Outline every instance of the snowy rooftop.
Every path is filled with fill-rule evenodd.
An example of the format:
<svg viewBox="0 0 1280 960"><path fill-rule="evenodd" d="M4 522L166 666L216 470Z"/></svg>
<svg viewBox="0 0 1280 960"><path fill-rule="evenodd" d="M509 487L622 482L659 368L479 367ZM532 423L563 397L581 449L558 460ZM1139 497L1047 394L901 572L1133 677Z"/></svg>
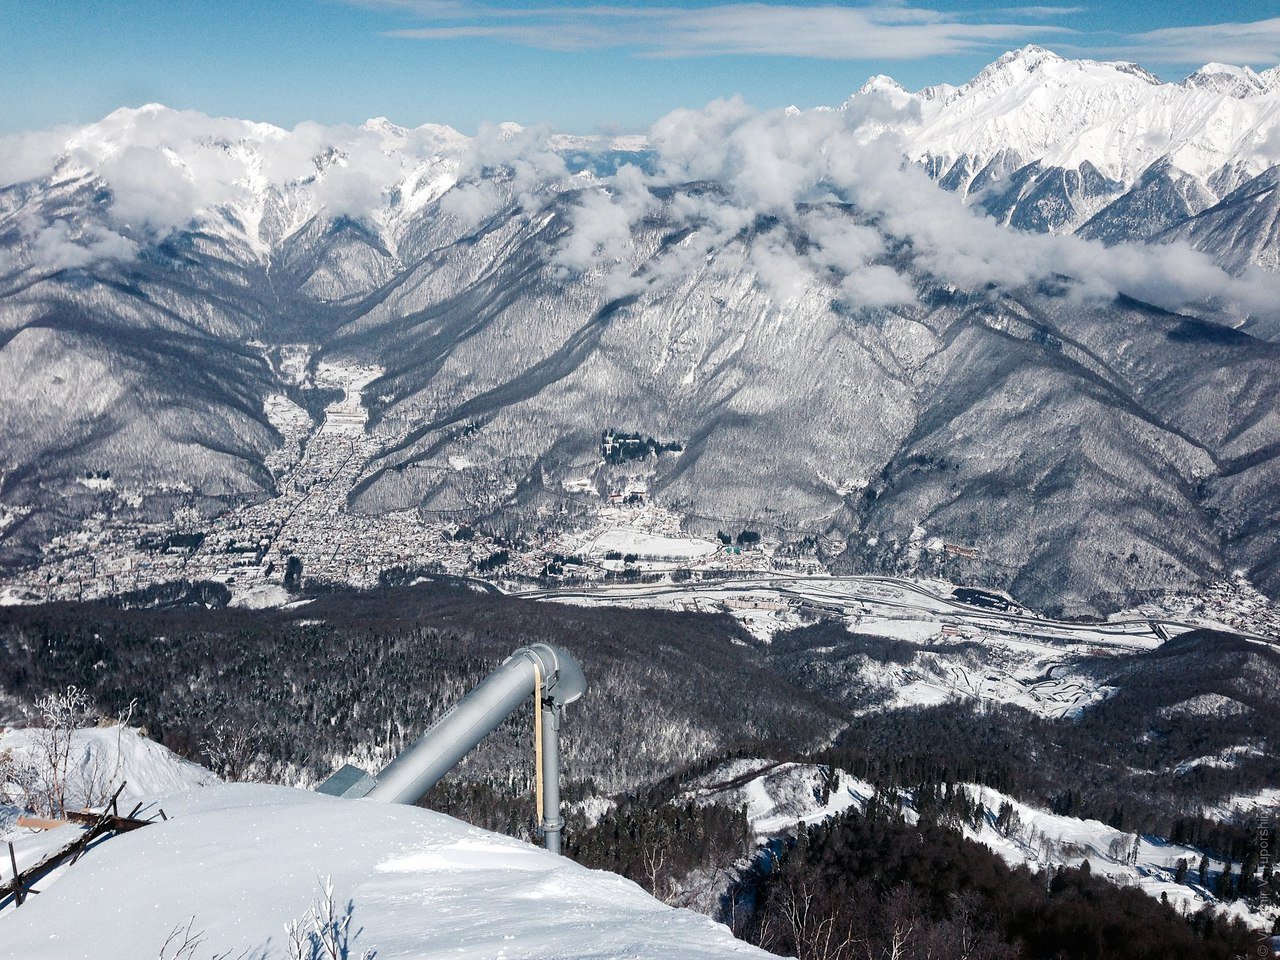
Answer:
<svg viewBox="0 0 1280 960"><path fill-rule="evenodd" d="M696 913L667 907L616 874L590 870L522 842L480 830L433 811L364 800L342 800L284 787L230 783L189 790L160 801L173 819L111 839L80 861L42 894L0 917L0 957L4 960L146 960L157 957L173 929L187 926L204 935L203 954L286 957L285 924L302 917L320 892L320 880L331 877L339 906L352 905L352 958L373 947L379 958L668 958L674 960L769 955L733 939L727 929Z"/></svg>

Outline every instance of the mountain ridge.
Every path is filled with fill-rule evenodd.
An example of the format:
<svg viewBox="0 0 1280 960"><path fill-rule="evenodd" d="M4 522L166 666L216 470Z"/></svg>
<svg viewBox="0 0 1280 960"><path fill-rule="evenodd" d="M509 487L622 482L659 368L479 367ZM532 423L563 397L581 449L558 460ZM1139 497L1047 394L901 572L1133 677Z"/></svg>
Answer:
<svg viewBox="0 0 1280 960"><path fill-rule="evenodd" d="M827 560L849 569L896 569L919 562L917 528L980 547L984 562L949 572L1011 589L1027 602L1081 613L1115 609L1152 592L1195 586L1243 565L1267 591L1280 588L1276 518L1275 311L1275 168L1223 167L1206 179L1187 173L1167 150L1133 183L1086 159L1074 170L1054 165L1041 127L1023 144L1006 137L981 168L989 135L1011 116L1044 120L1041 92L1084 82L1107 123L1135 91L1195 98L1228 116L1218 158L1238 155L1240 117L1280 118L1280 93L1242 99L1159 82L1121 65L1071 61L1034 47L1006 55L962 88L913 95L880 78L837 110L755 112L737 99L664 118L645 140L564 138L505 124L468 138L445 126L276 127L154 107L118 112L82 131L0 142L0 179L44 171L0 187L0 364L7 381L31 385L0 419L13 438L0 465L0 546L11 564L38 564L54 537L87 524L157 524L180 509L210 516L277 493L287 478L264 465L297 439L266 413L268 398L310 388L317 363L348 360L378 368L357 401L370 451L356 466L343 509L371 518L398 511L487 522L515 537L546 537L594 509L562 495L570 484L637 485L701 533L755 525L785 538L830 537L841 546ZM954 162L903 163L904 131L935 131L957 103L978 118L972 151ZM681 450L621 469L597 462L606 430L635 431ZM305 368L286 377L279 352L303 349ZM93 376L112 391L50 389ZM1026 162L1032 140L1049 152Z"/></svg>

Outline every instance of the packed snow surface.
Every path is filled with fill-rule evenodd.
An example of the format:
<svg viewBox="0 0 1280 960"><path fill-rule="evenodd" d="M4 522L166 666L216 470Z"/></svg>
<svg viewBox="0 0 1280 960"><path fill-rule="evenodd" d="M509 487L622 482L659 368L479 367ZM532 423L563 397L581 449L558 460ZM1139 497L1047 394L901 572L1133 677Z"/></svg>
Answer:
<svg viewBox="0 0 1280 960"><path fill-rule="evenodd" d="M522 842L480 830L433 811L366 800L343 800L283 787L228 783L161 799L172 819L117 837L93 851L40 896L0 917L0 960L135 960L156 956L173 929L188 925L204 934L204 954L241 953L265 960L287 956L283 926L303 916L320 892L320 880L331 878L339 907L352 909L350 956L375 948L378 958L662 958L672 960L734 956L769 956L731 936L728 929L699 914L667 907L621 876L590 870Z"/></svg>
<svg viewBox="0 0 1280 960"><path fill-rule="evenodd" d="M679 560L702 557L716 552L719 548L717 544L705 540L683 537L670 537L653 534L646 531L622 527L607 530L594 540L589 549L592 556L602 556L609 552L633 554L644 560Z"/></svg>

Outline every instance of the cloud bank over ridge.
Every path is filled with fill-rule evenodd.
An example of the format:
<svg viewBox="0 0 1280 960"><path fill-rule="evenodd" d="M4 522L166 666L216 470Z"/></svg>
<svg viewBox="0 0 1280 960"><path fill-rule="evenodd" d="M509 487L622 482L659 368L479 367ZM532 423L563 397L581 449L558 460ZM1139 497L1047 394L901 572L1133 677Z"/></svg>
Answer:
<svg viewBox="0 0 1280 960"><path fill-rule="evenodd" d="M561 261L579 268L613 261L626 268L621 252L638 220L654 210L652 190L695 183L712 185L712 189L685 192L664 208L673 226L693 230L693 238L664 253L689 268L708 251L727 245L748 226L763 230L769 242L753 247L758 273L782 300L815 280L835 283L845 307L872 308L908 303L915 293L904 265L961 289L1010 288L1066 278L1073 296L1109 298L1121 292L1168 309L1226 308L1242 317L1275 319L1280 276L1255 268L1233 278L1206 256L1184 244L1121 244L1110 247L1074 236L1021 233L1003 226L939 187L921 168L903 163L903 146L886 125L915 108L914 100L900 106L883 92L873 90L854 99L847 110L757 111L738 99L714 102L701 111L678 110L657 123L650 134L655 172L649 176L627 167L588 192L576 210L575 229L561 251ZM619 295L638 292L654 275L626 277L610 277ZM676 276L684 271L669 268L655 275Z"/></svg>
<svg viewBox="0 0 1280 960"><path fill-rule="evenodd" d="M10 221L23 241L16 265L51 271L133 256L141 247L222 210L238 224L258 218L269 199L294 206L298 222L312 213L363 221L395 243L395 231L429 202L467 226L475 226L511 202L530 216L564 190L577 190L570 229L552 256L566 282L591 271L602 272L612 296L625 296L686 276L708 252L732 246L745 230L758 235L745 253L760 281L780 303L815 284L831 286L844 308L875 308L909 304L915 294L912 276L922 273L964 290L1006 289L1068 277L1072 296L1108 298L1122 292L1170 310L1217 310L1237 319L1278 319L1280 276L1253 267L1235 278L1185 244L1106 246L1076 237L1016 232L986 217L903 160L904 148L893 131L917 119L918 102L872 88L837 109L758 111L740 99L717 100L700 110L674 110L649 131L645 169L625 163L612 174L569 174L562 144L550 131L490 126L471 139L445 127L400 128L383 121L333 128L305 122L292 130L156 107L116 112L94 126L0 139L0 183L87 178L109 191L106 225L62 218L44 222L21 210ZM637 273L632 242L637 224L656 215L689 234Z"/></svg>

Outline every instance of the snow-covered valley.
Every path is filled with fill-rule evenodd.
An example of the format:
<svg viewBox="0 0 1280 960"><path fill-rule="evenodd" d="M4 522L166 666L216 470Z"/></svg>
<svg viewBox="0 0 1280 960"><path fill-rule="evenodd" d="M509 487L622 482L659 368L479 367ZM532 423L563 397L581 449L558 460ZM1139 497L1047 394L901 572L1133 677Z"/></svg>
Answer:
<svg viewBox="0 0 1280 960"><path fill-rule="evenodd" d="M0 552L9 599L81 598L162 587L165 577L251 580L256 604L282 586L290 554L316 582L368 585L428 568L472 574L509 563L511 577L537 578L575 558L633 573L651 562L716 559L716 534L756 533L817 570L914 573L1009 590L1026 605L1069 614L1110 613L1172 590L1192 594L1239 572L1274 596L1275 313L1274 135L1280 121L1275 75L1211 65L1181 83L1164 83L1132 64L1074 60L1031 46L1000 57L963 86L911 92L878 77L835 109L760 112L734 101L670 115L641 139L567 139L506 124L470 138L442 126L281 127L148 106L0 149L0 291L5 327L0 372L15 388L0 490ZM674 531L602 520L638 502L674 518ZM326 488L284 525L301 494L297 480ZM494 537L471 551L452 537L462 528ZM125 157L154 160L155 176L137 178Z"/></svg>

